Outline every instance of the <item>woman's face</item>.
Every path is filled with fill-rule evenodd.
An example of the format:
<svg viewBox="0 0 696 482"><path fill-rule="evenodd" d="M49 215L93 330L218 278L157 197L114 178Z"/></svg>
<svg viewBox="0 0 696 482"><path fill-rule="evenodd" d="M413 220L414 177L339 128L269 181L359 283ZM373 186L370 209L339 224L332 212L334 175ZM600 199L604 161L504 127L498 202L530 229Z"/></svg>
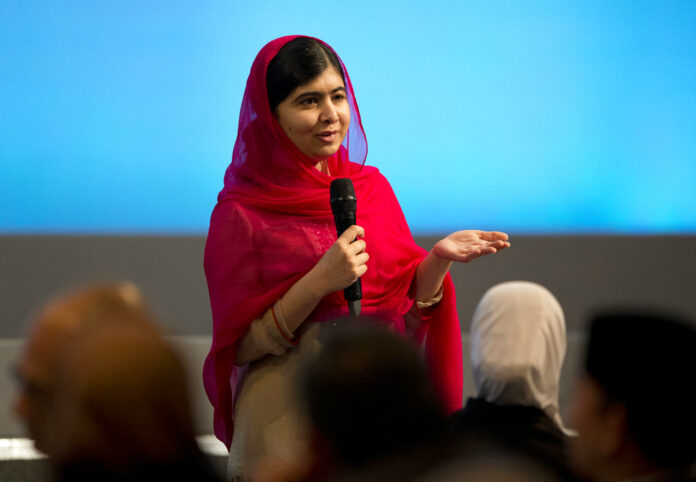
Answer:
<svg viewBox="0 0 696 482"><path fill-rule="evenodd" d="M346 95L344 81L339 72L334 67L330 66L314 79L298 87L284 100L277 107L275 113L276 117L284 131L301 152L313 159L320 160L326 159L338 150L347 132L350 122L350 110Z"/></svg>

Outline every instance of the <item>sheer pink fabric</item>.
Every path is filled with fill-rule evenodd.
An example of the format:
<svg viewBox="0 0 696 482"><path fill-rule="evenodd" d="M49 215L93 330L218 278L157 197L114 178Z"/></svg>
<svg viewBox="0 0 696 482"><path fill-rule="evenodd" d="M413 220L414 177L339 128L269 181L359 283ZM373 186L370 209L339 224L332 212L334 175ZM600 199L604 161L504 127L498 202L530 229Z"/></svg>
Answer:
<svg viewBox="0 0 696 482"><path fill-rule="evenodd" d="M330 176L315 170L314 161L303 155L285 134L270 110L266 93L266 67L281 47L297 36L288 36L271 41L258 54L252 66L242 104L237 138L231 163L225 174L225 184L212 215L204 262L213 316L213 344L204 365L204 383L207 394L215 409L214 421L215 435L229 446L232 438L234 395L238 372L234 364L236 344L253 320L259 317L297 281L312 268L335 241L336 234L329 202L329 186L334 177L349 177L353 181L358 202L357 221L365 230L369 259L367 272L362 278L362 314L386 321L401 333L405 333L404 316L413 306L411 287L416 268L427 252L415 244L397 200L387 180L373 167L363 166L367 152L367 144L352 86L344 65L347 96L351 111L351 121L347 136L338 152L329 159ZM443 300L432 311L417 338L427 336L426 351L435 385L449 410L460 409L462 400L462 347L453 285L449 276L445 279ZM341 291L325 296L307 320L317 322L348 314L347 306Z"/></svg>

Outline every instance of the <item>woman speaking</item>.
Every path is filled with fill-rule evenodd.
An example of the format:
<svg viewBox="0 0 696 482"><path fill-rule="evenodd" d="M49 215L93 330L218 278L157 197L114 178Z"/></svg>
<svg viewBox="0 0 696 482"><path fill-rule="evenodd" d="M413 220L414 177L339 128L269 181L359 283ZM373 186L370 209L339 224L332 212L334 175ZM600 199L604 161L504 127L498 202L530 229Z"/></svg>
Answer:
<svg viewBox="0 0 696 482"><path fill-rule="evenodd" d="M303 442L299 411L293 400L293 388L288 382L302 351L316 348L318 331L349 312L342 290L361 278L363 316L381 321L417 344L425 340L425 352L435 386L447 410L462 408L462 347L454 290L448 271L453 262L466 262L509 246L507 235L500 232L458 231L437 242L430 254L415 244L392 188L376 168L364 165L368 148L350 78L342 62L330 46L315 38L289 35L272 41L262 48L252 65L242 103L236 143L210 223L204 262L213 316L213 344L204 366L204 385L215 410L215 433L230 449L230 476L245 478L258 460L268 455L290 456ZM337 238L329 198L330 183L337 178L351 178L358 203L357 223Z"/></svg>

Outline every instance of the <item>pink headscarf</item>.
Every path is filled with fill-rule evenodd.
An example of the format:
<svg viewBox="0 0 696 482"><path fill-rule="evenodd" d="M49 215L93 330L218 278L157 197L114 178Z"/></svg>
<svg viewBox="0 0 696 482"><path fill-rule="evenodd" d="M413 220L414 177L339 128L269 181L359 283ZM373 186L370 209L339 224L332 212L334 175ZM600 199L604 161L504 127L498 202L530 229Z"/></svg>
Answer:
<svg viewBox="0 0 696 482"><path fill-rule="evenodd" d="M391 187L375 167L363 166L367 152L367 144L350 78L341 62L352 119L343 146L329 160L330 176L314 168L315 161L302 154L283 131L270 109L266 91L266 68L281 47L299 36L287 36L272 41L262 48L252 66L242 104L237 137L231 163L225 174L225 184L212 215L204 262L213 316L213 344L204 365L203 375L206 392L215 409L214 420L215 435L229 447L232 438L234 394L237 379L236 344L254 319L258 318L297 281L312 268L335 241L336 233L329 201L329 186L334 177L352 178L358 200L357 223L364 227L369 257L367 273L361 278L363 291L362 314L390 323L399 333L405 333L404 316L414 304L411 287L417 266L427 253L416 245ZM462 407L462 357L461 336L453 284L449 276L445 279L443 299L432 312L417 339L427 336L426 351L434 383L449 411ZM319 322L349 314L340 290L324 297L307 321Z"/></svg>

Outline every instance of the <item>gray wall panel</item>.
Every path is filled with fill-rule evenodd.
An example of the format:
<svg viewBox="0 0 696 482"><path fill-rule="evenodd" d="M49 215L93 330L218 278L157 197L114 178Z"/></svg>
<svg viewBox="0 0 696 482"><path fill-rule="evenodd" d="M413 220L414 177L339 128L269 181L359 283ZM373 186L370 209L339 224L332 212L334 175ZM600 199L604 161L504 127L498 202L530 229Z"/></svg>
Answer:
<svg viewBox="0 0 696 482"><path fill-rule="evenodd" d="M453 267L452 272L457 289L458 305L463 328L467 329L475 304L488 287L498 282L519 279L536 281L545 285L557 296L566 313L569 331L577 330L591 311L598 307L617 304L665 307L696 317L696 236L630 237L575 236L517 236L512 238L513 246L500 254ZM211 335L210 311L202 265L205 239L201 236L160 237L40 236L0 236L0 268L2 288L0 292L0 338L22 337L24 322L37 304L63 288L92 281L129 279L139 284L154 311L171 335ZM418 243L428 249L437 238L417 238Z"/></svg>
<svg viewBox="0 0 696 482"><path fill-rule="evenodd" d="M0 236L0 272L2 276L2 288L0 292L0 338L23 336L25 322L38 305L62 290L94 281L132 280L142 289L153 311L170 334L212 334L207 291L202 267L205 238L200 236L181 237L81 236Z"/></svg>

